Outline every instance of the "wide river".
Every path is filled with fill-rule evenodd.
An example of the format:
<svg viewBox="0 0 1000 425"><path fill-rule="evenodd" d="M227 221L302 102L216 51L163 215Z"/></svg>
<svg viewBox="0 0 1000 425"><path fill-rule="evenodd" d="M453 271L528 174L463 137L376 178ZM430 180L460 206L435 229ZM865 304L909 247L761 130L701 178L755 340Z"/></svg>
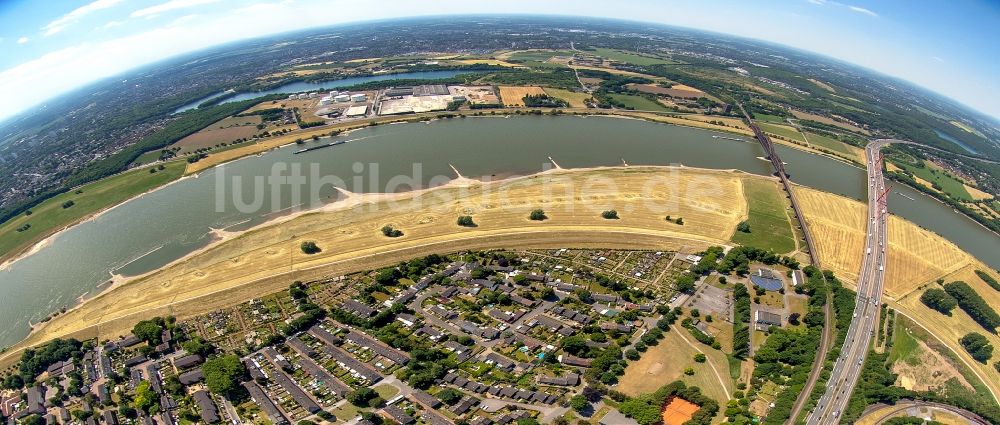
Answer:
<svg viewBox="0 0 1000 425"><path fill-rule="evenodd" d="M718 169L737 169L756 174L770 174L770 163L756 158L764 154L757 143L716 138L733 136L708 131L635 120L606 117L484 117L370 127L337 138L351 142L295 155L303 147L317 146L329 140L282 148L205 171L118 206L95 219L70 228L37 253L17 261L0 274L0 324L0 347L12 344L26 336L32 323L100 289L113 274L137 275L160 267L211 242L210 229L241 230L305 205L315 206L338 199L332 184L320 185L313 172L327 180L338 179L352 192L401 191L454 177L453 165L466 177L498 177L535 173L550 166L549 156L563 168L621 165L623 160L631 165L682 165ZM1000 238L945 206L916 191L896 184L889 203L890 211L942 235L994 267L1000 266ZM858 168L802 151L777 146L792 178L797 183L861 200L865 198L864 172ZM309 185L266 185L301 173Z"/></svg>

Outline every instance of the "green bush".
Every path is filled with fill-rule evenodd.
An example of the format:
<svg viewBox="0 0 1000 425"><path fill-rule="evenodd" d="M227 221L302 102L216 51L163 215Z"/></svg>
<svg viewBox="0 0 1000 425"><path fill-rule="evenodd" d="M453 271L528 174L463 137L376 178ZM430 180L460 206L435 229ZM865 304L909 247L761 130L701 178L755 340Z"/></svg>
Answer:
<svg viewBox="0 0 1000 425"><path fill-rule="evenodd" d="M384 225L381 230L384 236L394 238L403 236L403 232L397 229L390 225Z"/></svg>
<svg viewBox="0 0 1000 425"><path fill-rule="evenodd" d="M984 335L973 332L967 334L960 339L961 344L970 354L975 360L985 364L992 356L994 347Z"/></svg>
<svg viewBox="0 0 1000 425"><path fill-rule="evenodd" d="M318 253L322 251L316 244L314 241L303 241L300 247L302 252L306 254L310 254L310 255Z"/></svg>

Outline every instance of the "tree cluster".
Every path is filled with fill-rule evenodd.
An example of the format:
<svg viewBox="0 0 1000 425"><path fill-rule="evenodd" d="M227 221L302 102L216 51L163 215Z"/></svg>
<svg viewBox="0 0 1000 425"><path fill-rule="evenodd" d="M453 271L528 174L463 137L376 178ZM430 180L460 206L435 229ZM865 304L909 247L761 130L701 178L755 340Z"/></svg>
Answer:
<svg viewBox="0 0 1000 425"><path fill-rule="evenodd" d="M202 371L204 375L206 385L211 392L215 394L220 395L230 400L241 400L245 398L245 391L240 384L244 379L247 374L247 370L237 355L231 354L209 358L202 366Z"/></svg>
<svg viewBox="0 0 1000 425"><path fill-rule="evenodd" d="M984 335L974 332L964 335L959 341L965 350L976 360L985 364L992 356L994 347Z"/></svg>
<svg viewBox="0 0 1000 425"><path fill-rule="evenodd" d="M932 288L927 290L921 295L920 300L925 305L946 315L951 316L951 312L957 305L957 301L950 295L942 289Z"/></svg>
<svg viewBox="0 0 1000 425"><path fill-rule="evenodd" d="M977 292L966 283L961 281L957 281L944 285L945 291L955 299L958 305L978 323L992 333L996 333L996 329L1000 324L1000 316L986 302Z"/></svg>

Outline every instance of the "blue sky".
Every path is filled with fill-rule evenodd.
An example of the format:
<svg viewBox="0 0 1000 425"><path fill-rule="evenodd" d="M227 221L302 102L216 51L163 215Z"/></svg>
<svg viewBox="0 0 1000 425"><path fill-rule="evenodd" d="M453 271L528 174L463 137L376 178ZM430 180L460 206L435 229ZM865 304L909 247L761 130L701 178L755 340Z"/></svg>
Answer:
<svg viewBox="0 0 1000 425"><path fill-rule="evenodd" d="M621 18L690 27L771 41L835 57L899 77L943 94L1000 119L1000 46L1000 2L985 0L928 1L924 0L640 0L636 1L588 0L506 0L499 2L456 0L413 1L409 0L95 0L0 0L0 119L4 119L55 96L101 78L174 55L244 38L353 21L425 15L488 13L560 14Z"/></svg>

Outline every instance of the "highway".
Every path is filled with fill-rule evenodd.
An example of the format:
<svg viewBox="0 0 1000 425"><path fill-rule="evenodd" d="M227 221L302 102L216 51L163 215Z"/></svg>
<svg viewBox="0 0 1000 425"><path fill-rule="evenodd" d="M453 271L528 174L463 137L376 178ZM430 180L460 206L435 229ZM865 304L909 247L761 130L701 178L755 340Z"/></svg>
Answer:
<svg viewBox="0 0 1000 425"><path fill-rule="evenodd" d="M892 142L886 140L878 140L870 143L866 148L868 183L868 211L866 245L862 265L857 284L857 298L853 318L846 334L843 347L828 381L826 391L817 404L816 408L808 417L807 424L830 424L837 423L849 400L862 371L863 366L878 319L885 273L884 268L886 256L887 234L886 194L881 162L880 149Z"/></svg>

